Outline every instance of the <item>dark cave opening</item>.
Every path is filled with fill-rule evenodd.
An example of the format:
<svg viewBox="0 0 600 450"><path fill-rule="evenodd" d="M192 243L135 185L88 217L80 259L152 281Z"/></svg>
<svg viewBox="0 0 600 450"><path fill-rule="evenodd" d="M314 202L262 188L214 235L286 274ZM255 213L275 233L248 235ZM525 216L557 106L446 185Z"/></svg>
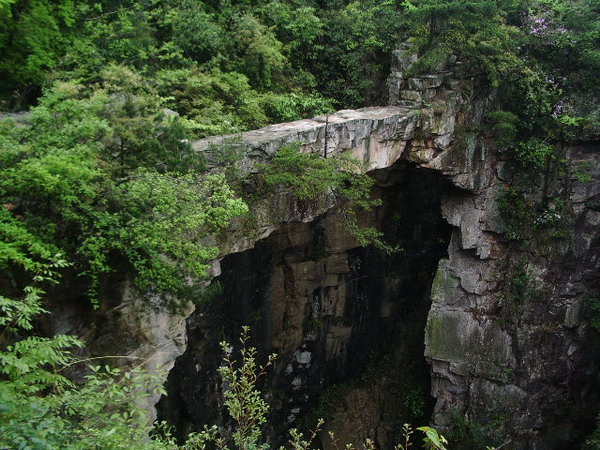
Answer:
<svg viewBox="0 0 600 450"><path fill-rule="evenodd" d="M285 223L267 238L259 241L252 250L226 256L221 263L222 274L212 282L220 287L214 298L197 309L187 321L188 349L177 361L167 380L168 396L162 398L157 407L160 420L166 420L176 427L179 437L206 424L226 424L221 397L221 382L216 371L221 361L219 341L237 342L243 325L251 326L252 344L259 350L259 361L264 361L267 354L276 353L280 356L261 387L271 407L267 431L274 443L285 436L284 429L310 423L317 413L338 414L330 423L346 422L344 409L361 408L344 397L353 390L377 390L377 394L367 409L382 422L377 436L364 436L338 430L338 438L357 441L368 437L379 441L394 440L403 423L412 420L428 420L433 404L429 395L429 369L424 357L424 328L430 305L430 288L440 259L446 255L451 229L440 213L443 194L453 187L439 172L399 164L370 173L376 181L374 195L382 199L382 205L360 220L383 231L387 243L401 246L402 251L389 254L373 246L361 247L343 224L340 216L334 210L309 223Z"/></svg>

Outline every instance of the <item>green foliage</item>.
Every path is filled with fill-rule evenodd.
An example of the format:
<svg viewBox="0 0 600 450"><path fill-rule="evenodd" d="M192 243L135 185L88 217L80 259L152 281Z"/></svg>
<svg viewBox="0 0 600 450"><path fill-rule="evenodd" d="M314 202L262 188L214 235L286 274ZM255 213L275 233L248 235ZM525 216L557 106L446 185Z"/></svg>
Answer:
<svg viewBox="0 0 600 450"><path fill-rule="evenodd" d="M280 75L287 62L283 53L283 45L275 36L273 32L250 13L247 12L234 16L233 21L232 39L230 49L233 54L237 56L231 63L231 70L246 74L255 87L264 88L271 87L276 77Z"/></svg>
<svg viewBox="0 0 600 450"><path fill-rule="evenodd" d="M0 446L4 448L91 448L97 446L101 448L167 448L161 443L152 441L147 437L151 427L146 412L141 405L150 393L162 391L162 377L151 374L140 368L125 373L117 369L92 367L83 384L76 385L61 373L78 362L71 354L71 349L84 345L73 336L61 335L49 338L32 335L22 338L23 332L31 332L35 318L44 311L41 305L44 286L58 281L57 269L67 264L58 256L23 269L35 275L32 278L33 285L26 287L19 297L9 298L0 295L0 399ZM28 256L25 249L16 248L11 259L18 261Z"/></svg>
<svg viewBox="0 0 600 450"><path fill-rule="evenodd" d="M517 30L505 21L501 3L495 0L481 0L471 1L463 0L448 2L437 0L417 0L404 2L412 19L412 35L416 37L416 43L424 55L421 70L431 70L443 58L452 53L456 54L464 61L468 61L472 70L485 77L490 84L497 86L501 83L502 77L513 72L521 63L516 55L517 39ZM504 7L509 9L511 1L507 3Z"/></svg>
<svg viewBox="0 0 600 450"><path fill-rule="evenodd" d="M315 7L304 5L293 5L295 4L279 1L273 1L259 8L259 14L267 26L273 27L277 37L283 44L285 54L293 57L294 62L296 57L302 57L303 62L310 61L311 58L315 58L322 47L319 43L319 39L323 38L325 31L325 22L322 18L318 16L318 12Z"/></svg>
<svg viewBox="0 0 600 450"><path fill-rule="evenodd" d="M424 445L421 447L432 450L447 450L446 444L448 443L444 436L440 435L438 431L431 427L423 426L416 429L422 432L425 436L423 440ZM404 424L402 428L404 437L404 442L399 444L394 447L394 450L408 450L413 446L412 437L414 430L409 424Z"/></svg>
<svg viewBox="0 0 600 450"><path fill-rule="evenodd" d="M265 94L261 96L260 103L265 112L266 116L272 121L279 122L285 122L297 120L306 117L311 117L323 114L333 112L332 102L319 94L305 93L298 91L287 94Z"/></svg>
<svg viewBox="0 0 600 450"><path fill-rule="evenodd" d="M489 450L493 448L486 445L497 440L494 438L498 432L493 425L483 425L475 423L462 414L455 412L452 415L452 426L448 435L449 439L453 442L453 447L457 450Z"/></svg>
<svg viewBox="0 0 600 450"><path fill-rule="evenodd" d="M488 118L491 122L490 130L494 139L494 141L499 148L504 148L512 146L516 139L518 131L518 124L519 118L513 113L506 111L496 111L488 115Z"/></svg>
<svg viewBox="0 0 600 450"><path fill-rule="evenodd" d="M315 429L309 432L307 439L305 439L304 434L300 432L295 428L290 429L290 434L291 438L289 442L290 446L295 450L309 450L313 444L324 423L323 419L318 419L316 425ZM336 442L332 432L330 432L331 439Z"/></svg>
<svg viewBox="0 0 600 450"><path fill-rule="evenodd" d="M513 302L520 303L526 302L532 299L536 292L527 264L523 261L519 261L509 272L509 282L508 295Z"/></svg>
<svg viewBox="0 0 600 450"><path fill-rule="evenodd" d="M161 379L140 369L125 372L115 369L94 367L82 386L74 385L56 371L48 370L53 367L65 367L70 360L67 348L79 342L69 336L59 336L51 339L29 338L19 342L0 354L0 367L5 374L5 379L0 382L0 395L3 400L0 412L0 446L7 448L89 448L96 446L103 448L168 448L161 443L152 441L147 437L151 427L145 410L135 402L144 402L150 392L160 392ZM13 369L9 374L5 369L16 362L20 370Z"/></svg>
<svg viewBox="0 0 600 450"><path fill-rule="evenodd" d="M206 427L200 432L191 433L186 443L182 448L204 448L211 443L221 450L229 449L228 443L233 443L236 449L244 450L265 449L270 447L262 441L262 426L266 423L269 406L257 389L257 383L261 377L265 376L267 370L274 362L276 358L275 354L270 355L265 365L258 365L256 359L256 348L248 346L250 328L244 325L240 339L240 361L233 360L233 347L226 340L220 343L223 353L223 364L219 367L218 371L222 378L225 386L223 403L234 422L234 428L230 435L223 436L216 426Z"/></svg>
<svg viewBox="0 0 600 450"><path fill-rule="evenodd" d="M265 181L269 187L285 186L297 197L302 200L309 200L327 194L331 190L343 188L345 182L351 178L352 170L358 170L357 163L345 158L332 157L328 159L313 153L301 153L298 144L281 146L270 163L264 166L263 175ZM368 191L354 194L363 199L368 198Z"/></svg>
<svg viewBox="0 0 600 450"><path fill-rule="evenodd" d="M389 54L400 41L399 36L407 29L407 20L394 1L355 1L323 11L321 17L327 32L317 40L312 51L296 55L300 61L305 61L302 66L315 76L318 89L327 96L332 97L345 107L356 107L366 104L379 103L384 94L378 90L385 86L384 79L389 71Z"/></svg>
<svg viewBox="0 0 600 450"><path fill-rule="evenodd" d="M221 436L217 427L206 427L203 431L192 433L182 447L177 446L161 424L150 438L151 426L146 412L142 406L150 393L162 392L162 378L139 368L126 372L108 367L92 366L83 384L75 385L60 373L78 361L68 352L69 347L82 345L79 341L70 336L58 336L50 339L33 337L20 340L0 351L0 394L3 401L0 407L0 445L7 448L84 448L147 449L204 448L212 443L221 449L227 449L229 440L238 449L269 448L262 440L261 427L265 422L269 407L256 388L258 381L276 358L272 354L265 365L257 366L255 349L247 345L249 329L244 327L241 339L241 360L238 364L232 357L232 347L226 342L221 343L224 354L223 364L219 371L225 383L224 403L236 424L230 438ZM290 430L290 446L295 449L309 449L323 423L321 419L307 440L296 429ZM425 448L444 450L445 439L430 427L423 427ZM23 314L29 323L35 316L23 310ZM371 442L367 448L374 448ZM337 442L332 434L333 443Z"/></svg>
<svg viewBox="0 0 600 450"><path fill-rule="evenodd" d="M152 88L145 83L139 74L125 67L119 66L110 66L102 72L102 87L98 92L107 96L108 100L101 113L101 117L110 123L112 133L106 137L102 150L105 154L106 159L114 159L122 176L131 171L140 167L152 168L161 172L172 171L182 173L193 170L203 170L203 162L193 151L187 140L188 132L187 123L179 119L176 115L168 114L162 107L163 101Z"/></svg>
<svg viewBox="0 0 600 450"><path fill-rule="evenodd" d="M343 155L337 155L325 158L313 153L303 153L299 151L299 145L288 145L280 147L271 161L263 167L262 177L267 185L272 188L285 188L301 201L317 201L325 196L331 195L343 214L345 224L362 245L374 244L383 249L390 251L398 250L382 242L382 234L376 228L359 226L357 215L361 210L368 211L379 205L380 201L371 198L370 192L374 180L366 174L361 173L362 168L359 162Z"/></svg>
<svg viewBox="0 0 600 450"><path fill-rule="evenodd" d="M422 431L426 435L423 441L425 443L424 448L435 450L446 450L447 440L433 428L425 426L423 427L418 427L417 430Z"/></svg>
<svg viewBox="0 0 600 450"><path fill-rule="evenodd" d="M588 313L588 319L592 327L600 332L600 291L594 290L587 293Z"/></svg>
<svg viewBox="0 0 600 450"><path fill-rule="evenodd" d="M227 185L223 176L217 174L209 176L164 174L143 171L133 174L127 182L116 187L114 194L120 214L119 222L108 219L104 230L98 225L96 234L84 242L84 251L90 251L90 259L99 265L106 261L111 250L116 249L126 256L135 270L137 284L141 289L183 295L190 279L198 279L203 277L208 266L207 262L217 256L218 249L197 244L200 239L225 227L233 217L247 213L247 206L239 199L234 198L233 192ZM98 231L103 239L97 239Z"/></svg>
<svg viewBox="0 0 600 450"><path fill-rule="evenodd" d="M582 446L583 449L590 450L596 450L600 449L600 417L596 416L596 426L592 433L588 436L585 442Z"/></svg>
<svg viewBox="0 0 600 450"><path fill-rule="evenodd" d="M463 64L460 70L475 78L480 91L487 86L498 89L497 103L502 109L489 115L491 122L491 133L499 148L513 147L513 157L526 170L543 171L548 161L557 158L553 147L556 142L573 140L576 135L583 133L587 123L594 123L593 112L581 113L574 108L574 104L583 105L582 98L597 98L598 86L590 76L590 69L598 70L600 51L597 38L600 27L600 15L594 0L572 1L519 0L503 1L494 0L460 1L428 0L411 0L403 2L409 15L413 19L410 33L421 57L414 70L421 71L440 70L440 64L451 54L457 55Z"/></svg>
<svg viewBox="0 0 600 450"><path fill-rule="evenodd" d="M160 93L168 98L166 105L188 119L195 137L234 133L267 125L267 123L295 120L328 112L332 109L330 101L315 93L307 93L297 90L283 94L268 92L262 93L251 87L248 77L238 72L224 72L216 68L205 71L195 68L173 70L164 70L158 73L158 85Z"/></svg>
<svg viewBox="0 0 600 450"><path fill-rule="evenodd" d="M427 393L422 385L408 386L403 396L402 403L405 410L405 415L411 420L424 417L426 410L426 403Z"/></svg>
<svg viewBox="0 0 600 450"><path fill-rule="evenodd" d="M347 385L341 384L335 384L328 387L322 392L319 395L317 404L311 408L307 414L302 418L303 428L309 429L314 424L319 422L323 418L327 418L336 407L342 402L343 396L347 389Z"/></svg>
<svg viewBox="0 0 600 450"><path fill-rule="evenodd" d="M204 164L187 142L184 123L163 114L160 97L131 70L113 65L104 71L102 82L90 89L74 83L59 83L42 98L39 106L33 109L28 125L0 130L9 151L2 153L0 169L0 196L5 204L0 213L0 234L3 238L2 246L7 250L1 262L10 272L16 264L28 268L59 253L65 254L77 273L88 277L92 301L103 275L124 261L140 289L182 296L190 289L190 281L203 276L207 261L217 255L217 249L199 245L200 239L225 227L233 216L245 214L248 207L234 195L222 175L203 175L198 172ZM27 245L30 250L17 262L11 256L17 248L24 250Z"/></svg>
<svg viewBox="0 0 600 450"><path fill-rule="evenodd" d="M2 83L0 94L9 105L31 103L43 84L53 78L95 81L100 70L112 63L132 65L150 79L162 70L185 70L200 64L205 74L216 68L222 72L243 74L252 88L275 95L292 93L316 95L313 89L347 107L378 101L388 68L389 53L402 39L411 38L419 46L425 65L434 66L449 53L456 53L474 71L495 86L502 86L509 104L528 100L520 109L510 109L526 121L535 122L541 107L547 115L564 88L574 86L589 90L598 89L593 77L600 67L600 52L598 48L598 13L593 0L575 2L534 0L501 2L497 0L457 1L449 2L438 0L335 2L317 3L280 0L251 5L247 2L174 0L99 2L62 0L51 5L38 0L18 1L4 0L0 7L0 38Z"/></svg>
<svg viewBox="0 0 600 450"><path fill-rule="evenodd" d="M231 436L223 435L216 426L206 427L201 431L190 434L186 443L182 448L187 449L199 448L203 449L212 444L222 450L230 449L228 445L231 440L237 449L262 449L271 448L263 440L261 426L266 423L269 407L257 389L257 381L265 375L267 369L272 365L276 358L275 354L269 355L267 363L259 366L256 361L256 348L248 346L249 334L249 326L242 327L240 355L241 361L233 360L233 346L224 341L220 343L224 356L222 365L218 370L222 377L226 388L224 395L224 404L235 423ZM295 428L290 429L289 448L296 450L310 450L315 445L317 436L322 430L324 419L318 418L315 426L305 437L304 433ZM424 434L423 448L434 450L446 450L447 441L435 428L425 427L416 428ZM411 437L414 430L406 423L403 428L405 436L405 442L394 447L397 450L407 450L412 446ZM334 433L330 431L328 435L335 448L342 448ZM375 444L369 439L365 442L364 449L375 450ZM350 450L356 449L352 444L346 444L343 448Z"/></svg>
<svg viewBox="0 0 600 450"><path fill-rule="evenodd" d="M261 2L252 6L248 2L173 0L99 2L62 0L51 5L38 0L16 2L4 0L0 7L0 55L0 72L3 76L0 85L0 97L9 108L32 104L43 86L50 80L80 80L86 84L95 82L102 69L113 64L131 66L152 80L161 70L178 71L200 66L202 73L209 74L214 70L246 78L249 90L276 97L290 95L329 102L333 99L348 106L359 106L379 98L382 92L371 92L383 86L390 52L399 40L398 33L406 27L402 12L393 1L320 4L284 1Z"/></svg>
<svg viewBox="0 0 600 450"><path fill-rule="evenodd" d="M528 245L535 244L538 249L543 245L547 245L553 241L567 240L571 236L572 224L572 213L565 201L559 198L552 198L545 201L536 201L534 196L514 187L509 187L498 197L498 208L506 227L505 235L509 240L518 241Z"/></svg>
<svg viewBox="0 0 600 450"><path fill-rule="evenodd" d="M506 228L505 235L510 240L521 241L526 239L528 230L527 225L531 222L533 206L530 201L525 198L517 189L510 187L504 191L498 200L499 210L505 222Z"/></svg>
<svg viewBox="0 0 600 450"><path fill-rule="evenodd" d="M189 138L236 132L331 111L333 104L351 107L379 101L391 49L408 36L422 55L420 70L434 70L451 52L459 57L468 76L499 91L500 110L489 114L490 132L500 148L508 148L524 173L541 172L557 160L557 142L574 140L594 119L591 106L581 112L573 106L598 97L600 62L598 1L437 0L304 2L300 1L217 1L167 0L90 2L26 0L0 0L0 107L18 109L38 103L25 123L0 122L0 250L2 326L11 331L32 329L32 317L42 312L41 298L47 286L58 282L58 274L67 270L84 278L93 300L108 271L128 271L140 289L182 296L194 288L185 280L201 277L206 263L218 250L198 243L248 208L236 197L223 176L201 174L204 162L191 150ZM72 388L49 369L65 364L68 341L31 337L24 341L4 343L2 361L27 372L5 376L28 381L22 391L38 389L39 396L15 397L12 426L22 426L22 434L5 434L42 440L14 445L64 446L70 415L53 418L57 410L46 391ZM334 196L348 226L363 243L373 241L384 246L377 231L358 227L357 211L375 206L369 198L370 180L355 162L344 158L319 158L284 149L264 171L268 186L284 186L305 202L326 195ZM549 196L539 201L512 187L499 199L509 239L522 241L567 237L568 205ZM590 181L589 168L574 166L572 175L578 182ZM127 434L125 425L111 432L113 436L140 443L145 439ZM105 447L126 445L126 440L116 442L97 434L96 442ZM80 415L103 415L97 407ZM33 414L25 418L14 412L20 408ZM97 392L104 375L95 373Z"/></svg>
<svg viewBox="0 0 600 450"><path fill-rule="evenodd" d="M546 207L538 208L538 213L533 224L534 229L540 231L551 239L560 240L566 240L571 237L573 230L573 214L568 205L565 201L559 198L552 198Z"/></svg>
<svg viewBox="0 0 600 450"><path fill-rule="evenodd" d="M550 160L554 158L554 154L553 147L544 142L538 138L533 138L520 142L514 149L514 155L517 162L526 168L531 168L539 170L542 170Z"/></svg>
<svg viewBox="0 0 600 450"><path fill-rule="evenodd" d="M0 97L7 98L13 96L19 98L17 105L20 106L20 100L31 101L38 92L32 92L43 83L49 72L57 66L60 58L66 51L73 37L73 28L76 12L75 2L68 0L49 2L38 0L20 1L4 0L0 5L0 83Z"/></svg>
<svg viewBox="0 0 600 450"><path fill-rule="evenodd" d="M200 305L211 302L211 301L220 296L223 292L223 287L221 283L217 281L213 281L211 284L206 287L198 294L193 298L194 304Z"/></svg>
<svg viewBox="0 0 600 450"><path fill-rule="evenodd" d="M593 180L592 172L595 167L595 163L591 161L583 161L579 162L575 162L572 166L571 174L578 182L583 183L587 183Z"/></svg>
<svg viewBox="0 0 600 450"><path fill-rule="evenodd" d="M226 33L215 14L207 11L207 7L201 2L189 0L174 1L174 5L166 11L164 25L171 28L172 38L172 44L181 50L186 57L201 63L216 57L225 47L227 39Z"/></svg>
<svg viewBox="0 0 600 450"><path fill-rule="evenodd" d="M266 417L269 407L256 388L257 381L266 373L266 369L271 366L276 358L275 354L270 355L266 364L258 366L256 362L256 349L247 345L249 337L249 327L244 327L240 340L241 346L240 354L242 362L240 367L235 367L235 361L231 358L232 349L227 342L221 342L221 347L224 353L223 365L219 368L219 372L228 387L224 394L224 403L237 426L232 436L236 447L243 450L267 447L263 445L258 445L261 434L261 427L266 421Z"/></svg>
<svg viewBox="0 0 600 450"><path fill-rule="evenodd" d="M159 92L169 97L168 106L193 121L195 136L202 137L211 135L232 133L263 126L268 122L266 114L260 104L260 94L252 89L246 76L236 72L224 72L215 68L205 72L195 69L164 70L158 73Z"/></svg>

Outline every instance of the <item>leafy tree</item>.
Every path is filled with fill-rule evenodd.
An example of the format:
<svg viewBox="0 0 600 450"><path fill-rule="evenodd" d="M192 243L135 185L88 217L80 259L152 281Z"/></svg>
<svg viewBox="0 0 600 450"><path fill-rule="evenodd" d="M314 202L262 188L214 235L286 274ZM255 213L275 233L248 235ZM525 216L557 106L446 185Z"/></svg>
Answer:
<svg viewBox="0 0 600 450"><path fill-rule="evenodd" d="M284 50L288 58L295 67L307 69L311 61L318 57L324 49L320 41L325 34L325 21L318 16L318 12L314 7L299 5L278 1L274 1L265 5L258 10L261 18L265 21L266 25L273 27L277 37L284 45Z"/></svg>
<svg viewBox="0 0 600 450"><path fill-rule="evenodd" d="M104 448L166 448L149 439L150 423L141 404L150 392L161 391L162 379L139 368L125 373L115 369L95 367L89 372L83 385L77 385L63 375L63 370L78 362L71 354L72 349L84 345L73 336L40 337L33 333L35 318L46 312L42 306L44 292L48 287L59 282L60 270L69 265L63 255L38 237L24 230L20 220L11 216L8 206L0 207L0 268L18 268L29 284L21 291L13 290L12 295L0 294L0 431L0 446L4 448L90 448L96 446Z"/></svg>
<svg viewBox="0 0 600 450"><path fill-rule="evenodd" d="M327 31L317 42L317 52L302 66L316 77L318 90L345 107L358 107L367 104L379 104L385 95L381 90L385 85L385 78L389 72L390 53L400 41L407 26L406 17L393 1L378 2L374 1L352 2L339 8L333 7L323 10L320 15Z"/></svg>
<svg viewBox="0 0 600 450"><path fill-rule="evenodd" d="M58 64L72 40L76 15L75 3L71 0L61 0L53 3L41 0L3 0L0 4L0 80L0 96L7 100L12 97L16 103L17 108L39 95L39 87L48 75Z"/></svg>
<svg viewBox="0 0 600 450"><path fill-rule="evenodd" d="M260 392L256 389L259 378L265 375L267 368L277 359L275 354L270 355L266 364L258 366L256 362L256 348L248 347L249 327L244 327L242 335L240 339L241 345L240 355L242 359L242 364L239 368L235 366L235 361L231 358L232 350L226 341L221 342L221 347L224 353L223 365L219 368L219 373L227 384L229 389L224 392L224 404L236 423L236 430L233 434L233 441L240 450L261 448L257 445L261 436L261 427L266 421L266 417L269 407L265 400L261 398Z"/></svg>
<svg viewBox="0 0 600 450"><path fill-rule="evenodd" d="M78 17L81 30L78 34L78 40L71 45L65 57L64 68L72 73L70 78L79 77L94 81L105 66L109 64L126 64L141 71L149 70L156 65L160 58L167 56L157 40L158 28L157 19L155 15L160 13L156 7L158 2L152 1L143 1L126 0L115 2L102 2L84 1L78 7Z"/></svg>
<svg viewBox="0 0 600 450"><path fill-rule="evenodd" d="M118 224L110 220L106 229L101 228L104 223L98 222L95 231L83 244L84 250L102 266L113 248L125 255L135 270L137 284L141 289L184 295L191 277L196 280L204 277L209 261L218 255L217 247L205 247L198 243L201 238L213 234L227 226L232 218L247 213L247 208L242 200L234 198L234 193L227 185L223 175L200 176L191 174L181 176L143 171L138 171L128 182L117 187L114 193L118 207Z"/></svg>
<svg viewBox="0 0 600 450"><path fill-rule="evenodd" d="M405 7L418 18L420 23L426 22L427 30L427 39L432 42L451 29L457 26L456 19L460 16L466 30L472 33L479 31L486 19L498 15L500 11L499 6L496 0L477 0L473 1L461 0L456 1L438 0L420 0L410 1L405 1Z"/></svg>
<svg viewBox="0 0 600 450"><path fill-rule="evenodd" d="M189 0L182 0L175 3L175 8L170 7L166 13L165 24L171 28L172 41L174 45L181 49L186 57L201 63L206 62L215 57L223 50L226 44L226 33L215 14L207 12L206 6L200 2Z"/></svg>
<svg viewBox="0 0 600 450"><path fill-rule="evenodd" d="M271 30L260 22L253 14L243 13L234 17L230 50L233 55L238 56L226 65L235 71L246 75L254 87L263 88L271 87L276 77L280 75L286 63L286 59L282 52L283 48L282 43L276 38Z"/></svg>
<svg viewBox="0 0 600 450"><path fill-rule="evenodd" d="M522 63L517 54L519 42L519 30L506 19L513 8L515 1L503 2L496 0L457 1L435 0L408 0L404 3L413 21L413 27L411 34L415 37L419 49L423 56L419 62L419 70L429 71L434 69L453 52L464 62L468 62L467 70L481 77L496 88L503 81L521 68Z"/></svg>
<svg viewBox="0 0 600 450"><path fill-rule="evenodd" d="M241 200L236 199L222 176L202 175L196 171L195 155L188 144L169 133L175 133L177 122L159 122L149 113L156 110L155 97L130 87L115 87L114 80L108 77L102 87L87 94L82 86L64 82L49 92L32 114L28 126L4 128L3 138L10 151L2 154L0 197L11 207L3 212L7 225L67 255L77 274L88 276L93 299L103 274L112 271L119 260L125 260L140 288L180 295L188 290L187 278L202 276L208 260L216 255L217 250L199 245L199 239L224 227L233 216L244 213L247 209ZM7 237L7 246L16 245L9 240L19 236L12 232Z"/></svg>
<svg viewBox="0 0 600 450"><path fill-rule="evenodd" d="M296 91L280 94L269 92L262 93L252 88L246 76L236 72L224 72L218 69L212 69L208 73L196 68L169 70L161 71L158 75L158 91L171 99L165 104L187 118L190 132L199 137L233 133L261 127L273 122L289 121L331 112L332 108L331 102L321 95Z"/></svg>
<svg viewBox="0 0 600 450"><path fill-rule="evenodd" d="M107 160L114 159L121 176L140 167L153 168L161 172L170 171L182 173L192 170L203 170L203 161L192 149L188 140L188 123L182 120L175 114L170 114L161 106L164 102L152 88L143 82L140 74L121 66L110 66L102 72L102 87L98 92L108 95L108 101L100 115L111 124L112 132L105 140L103 151Z"/></svg>
<svg viewBox="0 0 600 450"><path fill-rule="evenodd" d="M158 73L158 87L160 92L171 97L167 105L193 121L194 133L200 137L221 134L227 134L263 126L268 123L268 119L260 101L262 95L251 87L248 79L245 75L235 72L224 72L216 68L209 71L202 71L194 67L193 69L165 70Z"/></svg>

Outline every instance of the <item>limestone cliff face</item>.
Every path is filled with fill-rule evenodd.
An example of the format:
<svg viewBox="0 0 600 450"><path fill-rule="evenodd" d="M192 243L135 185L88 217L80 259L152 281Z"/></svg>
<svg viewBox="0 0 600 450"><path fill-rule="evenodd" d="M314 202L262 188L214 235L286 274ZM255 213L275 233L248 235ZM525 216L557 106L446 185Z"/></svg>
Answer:
<svg viewBox="0 0 600 450"><path fill-rule="evenodd" d="M177 362L169 380L169 388L173 395L166 398L160 408L165 417L181 425L213 422L219 415L218 393L220 384L215 371L221 360L217 342L225 337L234 344L243 324L250 325L253 331L253 341L264 354L276 352L279 356L267 387L272 406L272 436L276 440L288 426L295 426L317 405L322 394L327 391L332 408L340 408L348 396L367 402L368 408L353 413L362 420L336 420L342 425L355 428L344 432L332 422L340 438L360 443L366 437L376 437L380 443L392 444L401 414L402 395L388 396L388 390L428 389L428 369L423 356L423 329L429 308L428 293L438 261L445 253L451 230L439 214L441 195L449 185L437 173L405 167L395 167L374 173L383 187L375 189L384 204L363 220L382 229L388 242L401 243L405 251L389 255L375 248L363 248L347 230L340 215L334 211L320 216L310 223L287 223L247 251L227 256L221 262L221 274L217 279L224 290L211 303L198 309L188 320L188 350Z"/></svg>
<svg viewBox="0 0 600 450"><path fill-rule="evenodd" d="M596 294L600 280L598 269L598 213L596 204L600 190L600 146L597 141L572 145L566 149L567 168L559 179L530 174L531 198L551 197L546 212L530 210L536 232L543 235L544 215L549 211L563 216L565 232L561 240L534 238L535 245L511 244L504 235L506 229L498 210L498 200L512 179L512 171L502 154L490 151L485 141L473 134L454 135L454 145L432 158L428 155L417 162L423 167L430 167L445 172L462 191L448 191L442 200L442 216L454 227L447 257L441 260L432 287L432 302L425 333L426 356L431 365L432 391L436 404L432 418L434 425L443 428L456 424L457 416L479 428L499 445L507 442L507 448L572 448L579 433L588 426L597 400L597 335L586 322L585 316L590 298ZM444 120L449 127L455 120L464 124L482 124L490 99L468 99L454 118ZM398 102L416 95L403 90L419 83L402 80L402 73L412 62L407 52L399 51L397 55L396 71L389 80L393 90L400 83ZM577 167L585 167L589 177L576 177ZM558 212L552 201L568 206Z"/></svg>
<svg viewBox="0 0 600 450"><path fill-rule="evenodd" d="M239 135L210 138L194 143L194 149L205 153L210 164L218 165L218 150L227 147L244 155L237 164L241 171L253 171L283 144L298 142L302 150L330 157L345 150L361 161L377 181L374 195L382 199L382 206L361 218L363 224L379 226L389 242L401 245L405 251L390 256L370 247L361 247L343 226L332 198L320 198L304 204L280 192L255 205L253 229L239 223L212 241L223 249L211 272L223 291L207 305L169 313L121 288L120 301L102 306L102 320L88 337L92 354L123 353L155 361L170 373L167 385L170 395L159 403L159 414L180 426L182 434L188 426L214 422L222 412L218 398L222 387L214 371L219 363L218 341L237 338L241 325L250 324L260 352L281 355L264 388L273 407L270 434L276 442L283 430L314 414L327 414L329 428L336 431L340 440L359 444L366 438L374 439L382 448L391 448L404 420L428 421L444 429L457 421L470 422L511 448L537 449L570 448L594 415L599 391L597 385L598 337L585 320L593 292L599 288L600 152L596 142L581 143L565 149L572 164L559 179L531 177L532 192L552 193L547 212L573 218L562 240L536 240L537 246L516 244L505 237L506 226L497 207L513 172L504 156L474 131L492 108L493 98L475 95L471 80L460 78L460 65L451 56L436 74L416 78L407 75L415 59L408 48L395 52L393 70L388 82L391 106L339 112L329 116L273 126ZM532 209L532 219L543 233L545 218ZM590 178L569 175L576 167L585 167ZM432 403L423 392L431 389Z"/></svg>
<svg viewBox="0 0 600 450"><path fill-rule="evenodd" d="M590 170L591 181L581 182L567 176L555 192L571 206L573 225L561 242L539 242L535 248L508 245L502 235L504 228L495 211L501 177L492 178L489 186L473 195L449 195L443 200L442 214L454 227L448 258L441 259L432 290L432 306L428 319L425 338L427 356L432 368L432 393L437 399L433 420L437 426L451 426L457 411L469 420L486 425L494 431L498 440L511 441L510 448L571 448L573 438L586 426L597 399L597 335L585 321L587 304L598 288L598 211L594 209L600 186L598 144L587 143L568 148L569 160L575 163L585 161ZM532 177L531 184L539 181Z"/></svg>

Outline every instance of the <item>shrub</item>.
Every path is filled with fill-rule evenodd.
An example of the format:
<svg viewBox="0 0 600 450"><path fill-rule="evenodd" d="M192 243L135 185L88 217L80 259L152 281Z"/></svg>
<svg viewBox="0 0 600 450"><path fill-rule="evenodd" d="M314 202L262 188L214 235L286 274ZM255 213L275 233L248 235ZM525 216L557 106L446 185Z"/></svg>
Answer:
<svg viewBox="0 0 600 450"><path fill-rule="evenodd" d="M517 162L524 167L543 171L548 161L554 159L554 152L553 147L542 140L538 138L532 138L530 139L519 143L514 150L514 155Z"/></svg>
<svg viewBox="0 0 600 450"><path fill-rule="evenodd" d="M382 233L372 227L362 227L358 225L357 215L360 210L368 211L375 207L380 205L380 200L372 199L370 194L374 181L367 174L361 173L363 169L360 163L344 155L335 155L331 157L325 158L313 153L303 153L299 151L299 144L281 146L269 164L264 165L262 176L267 185L272 188L285 188L300 200L315 200L321 197L331 195L341 212L346 226L362 245L373 244L386 251L395 251L399 249L383 242Z"/></svg>

